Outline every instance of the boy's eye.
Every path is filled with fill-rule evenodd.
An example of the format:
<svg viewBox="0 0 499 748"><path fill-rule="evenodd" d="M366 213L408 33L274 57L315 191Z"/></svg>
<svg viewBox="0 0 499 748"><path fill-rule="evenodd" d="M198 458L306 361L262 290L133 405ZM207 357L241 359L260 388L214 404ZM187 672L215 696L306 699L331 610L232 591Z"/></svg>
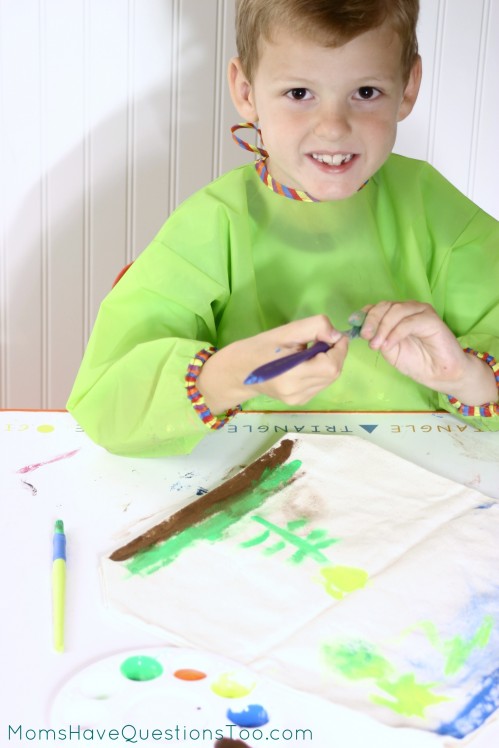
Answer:
<svg viewBox="0 0 499 748"><path fill-rule="evenodd" d="M287 92L287 96L294 100L300 101L305 99L310 98L310 92L305 88L294 88Z"/></svg>
<svg viewBox="0 0 499 748"><path fill-rule="evenodd" d="M376 98L380 95L380 91L373 87L369 86L365 86L357 89L357 98L364 100L370 100Z"/></svg>

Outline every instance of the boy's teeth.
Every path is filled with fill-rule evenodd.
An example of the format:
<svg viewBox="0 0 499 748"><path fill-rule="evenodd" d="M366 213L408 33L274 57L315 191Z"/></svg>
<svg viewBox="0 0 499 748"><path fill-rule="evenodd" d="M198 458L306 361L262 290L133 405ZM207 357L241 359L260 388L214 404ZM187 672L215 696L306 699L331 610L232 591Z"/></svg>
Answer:
<svg viewBox="0 0 499 748"><path fill-rule="evenodd" d="M325 164L338 166L351 160L354 154L333 154L335 155L312 153L313 158Z"/></svg>

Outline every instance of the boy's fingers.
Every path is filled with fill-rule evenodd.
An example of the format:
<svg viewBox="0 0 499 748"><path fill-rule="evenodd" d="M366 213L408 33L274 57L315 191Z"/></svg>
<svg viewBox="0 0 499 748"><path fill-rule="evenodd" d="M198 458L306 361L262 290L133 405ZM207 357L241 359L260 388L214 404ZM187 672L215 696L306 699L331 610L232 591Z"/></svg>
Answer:
<svg viewBox="0 0 499 748"><path fill-rule="evenodd" d="M367 316L360 335L370 342L372 348L380 348L389 337L392 344L405 336L408 328L421 323L422 317L433 310L428 304L414 301L407 302L380 302L371 308Z"/></svg>
<svg viewBox="0 0 499 748"><path fill-rule="evenodd" d="M283 344L292 345L307 345L310 341L320 340L332 345L341 337L341 333L334 328L326 315L317 315L295 321L275 330Z"/></svg>

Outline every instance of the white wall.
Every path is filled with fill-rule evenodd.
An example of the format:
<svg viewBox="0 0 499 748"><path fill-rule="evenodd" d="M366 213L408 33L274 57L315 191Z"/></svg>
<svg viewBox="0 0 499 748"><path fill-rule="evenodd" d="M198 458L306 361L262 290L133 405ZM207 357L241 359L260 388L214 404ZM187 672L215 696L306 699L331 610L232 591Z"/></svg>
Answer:
<svg viewBox="0 0 499 748"><path fill-rule="evenodd" d="M233 32L234 0L0 0L0 408L63 408L100 303L118 271L144 248L177 203L219 174L251 157L232 143L228 127L239 119L228 99L225 81L225 64L234 50ZM422 0L420 44L424 60L424 84L414 113L400 128L396 151L430 161L482 207L499 218L499 152L497 136L499 117L499 0Z"/></svg>

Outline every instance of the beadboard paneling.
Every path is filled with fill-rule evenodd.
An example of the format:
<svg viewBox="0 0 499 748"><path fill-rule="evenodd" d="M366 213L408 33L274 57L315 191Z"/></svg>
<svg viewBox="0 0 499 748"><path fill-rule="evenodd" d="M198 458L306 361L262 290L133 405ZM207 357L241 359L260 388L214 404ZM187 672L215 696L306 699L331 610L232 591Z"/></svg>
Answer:
<svg viewBox="0 0 499 748"><path fill-rule="evenodd" d="M120 268L139 254L179 202L222 173L252 157L234 145L228 128L239 119L232 106L225 81L228 60L234 53L234 0L0 0L0 408L63 408L100 303ZM400 124L396 151L430 161L470 197L499 219L499 150L497 146L499 46L499 0L422 0L419 36L425 71L421 93L412 115Z"/></svg>

